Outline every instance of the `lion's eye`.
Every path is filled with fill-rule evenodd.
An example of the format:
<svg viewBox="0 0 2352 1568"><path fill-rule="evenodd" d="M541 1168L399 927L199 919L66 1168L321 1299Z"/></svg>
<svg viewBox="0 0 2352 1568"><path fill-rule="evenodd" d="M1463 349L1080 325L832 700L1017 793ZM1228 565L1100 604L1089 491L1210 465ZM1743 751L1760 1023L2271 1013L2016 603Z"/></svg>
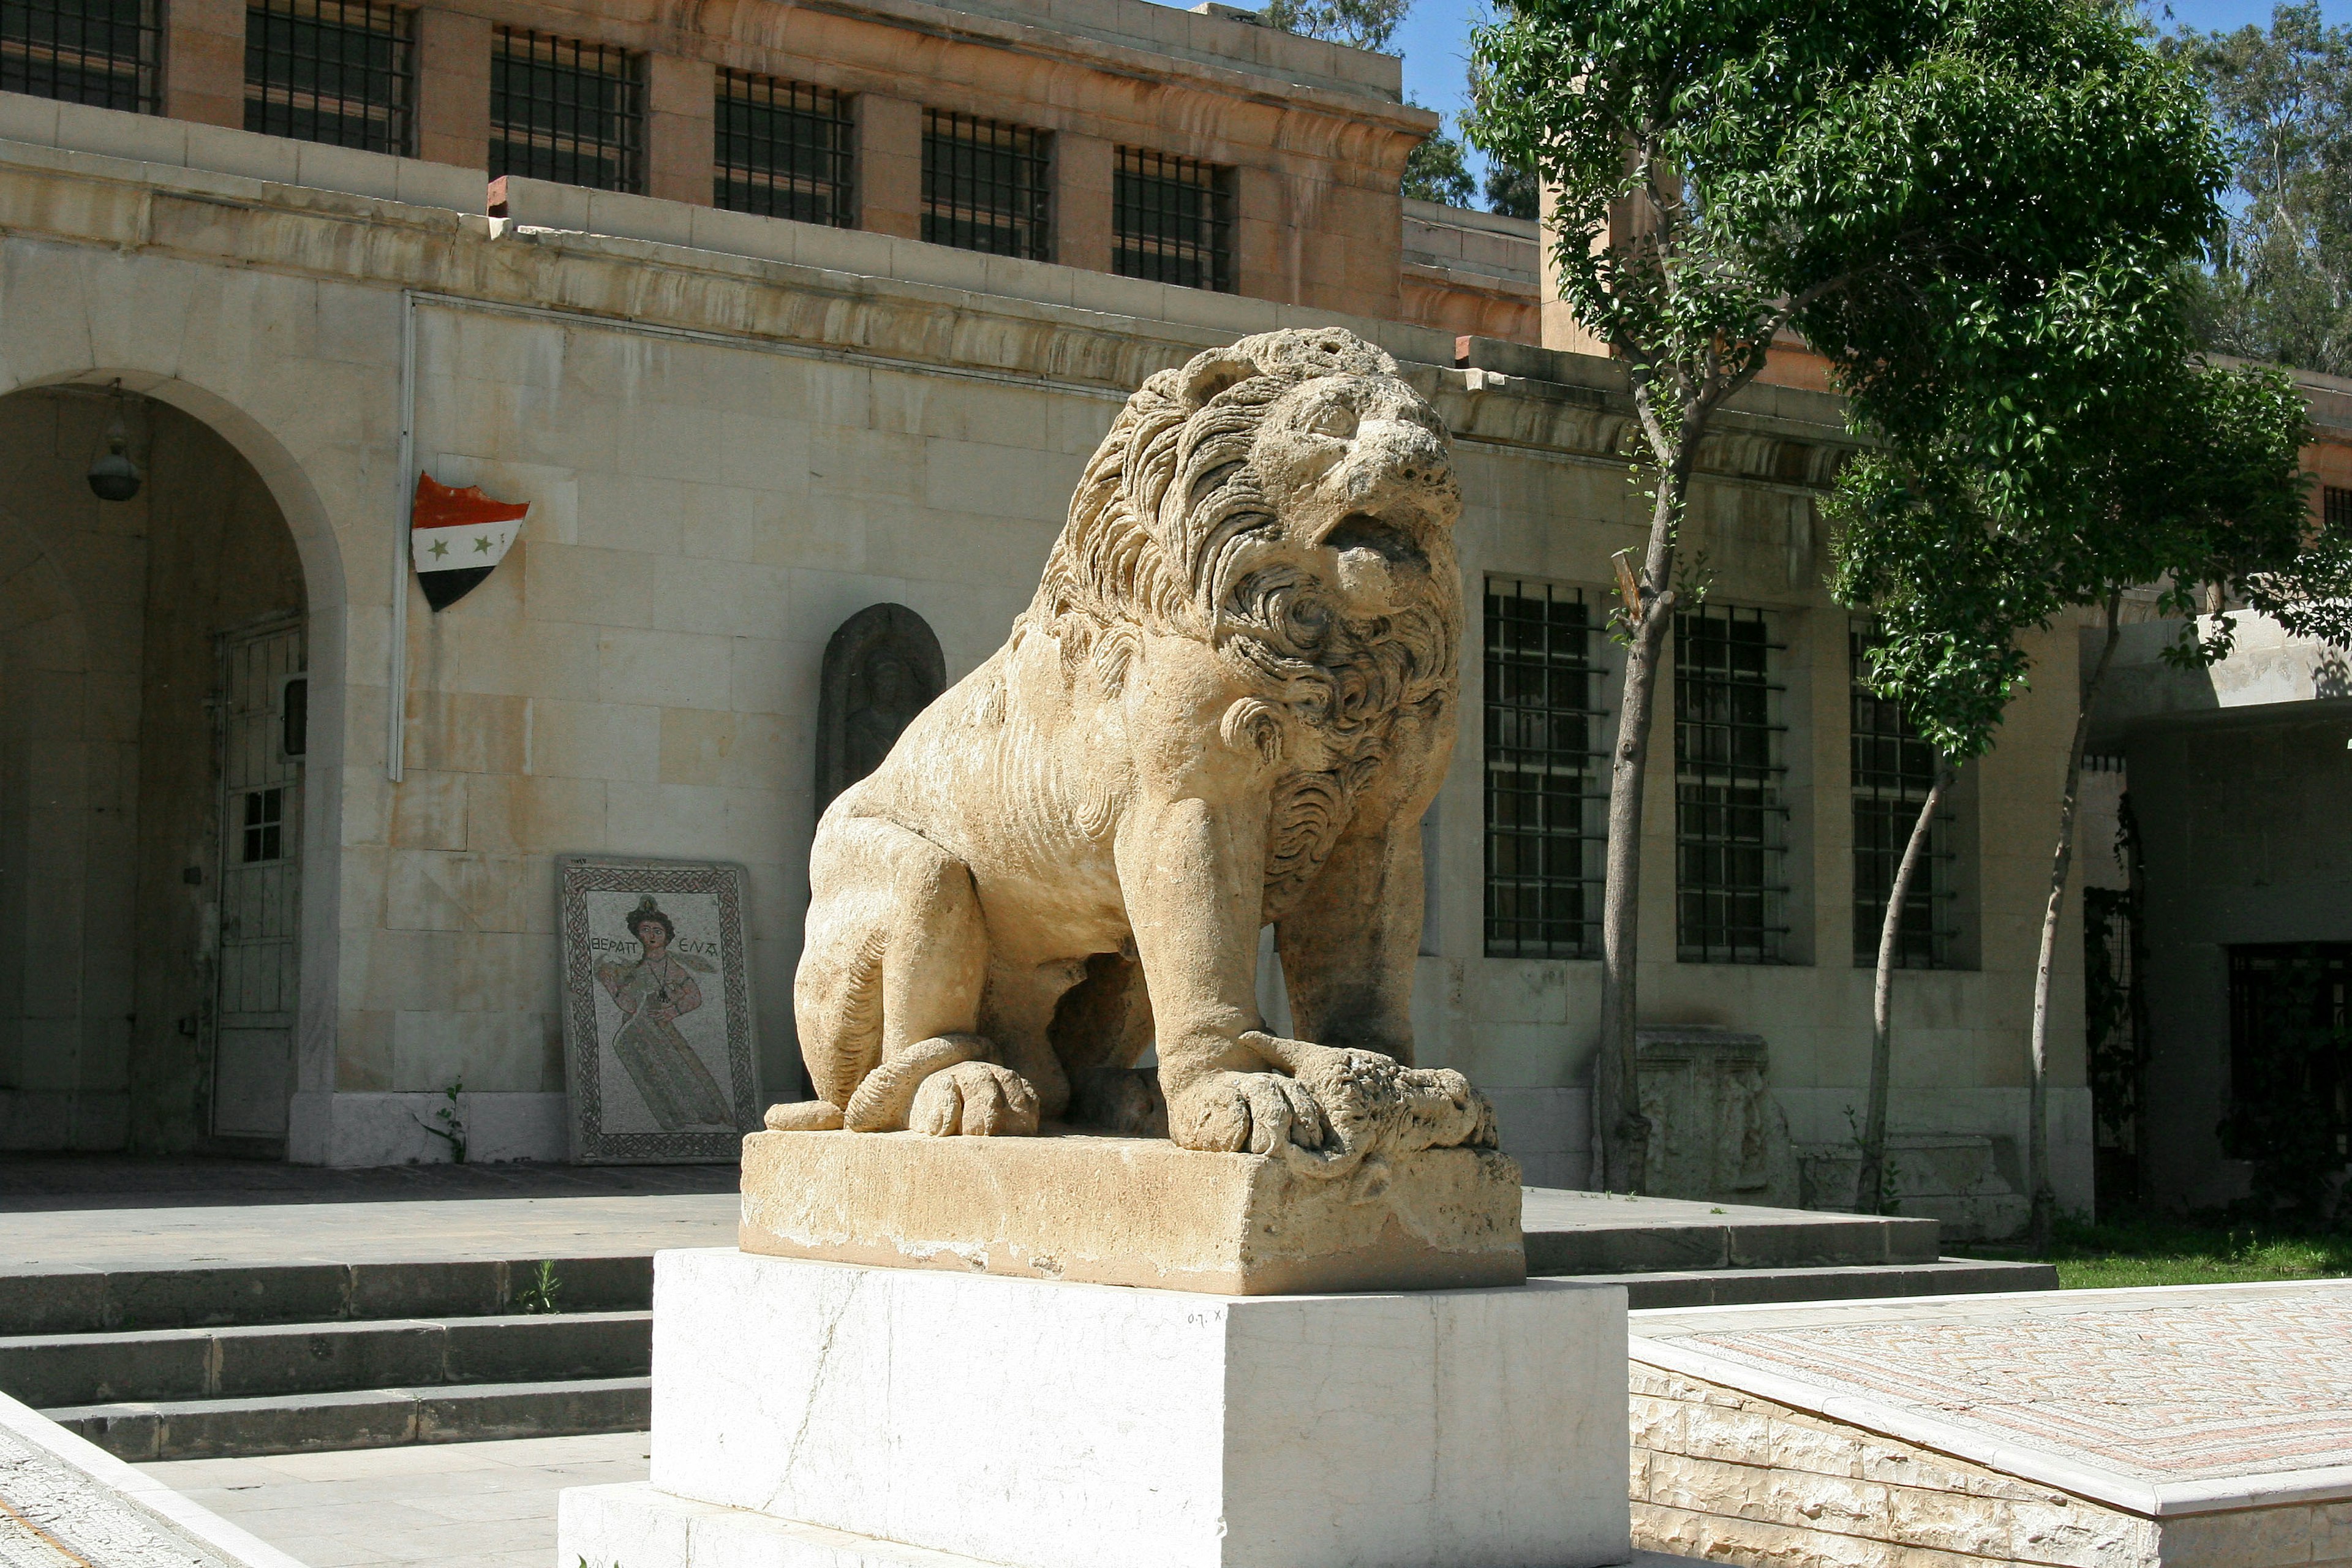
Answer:
<svg viewBox="0 0 2352 1568"><path fill-rule="evenodd" d="M1358 419L1354 411L1343 405L1330 405L1318 412L1310 422L1309 428L1318 434L1338 439L1347 439L1353 437L1358 427Z"/></svg>

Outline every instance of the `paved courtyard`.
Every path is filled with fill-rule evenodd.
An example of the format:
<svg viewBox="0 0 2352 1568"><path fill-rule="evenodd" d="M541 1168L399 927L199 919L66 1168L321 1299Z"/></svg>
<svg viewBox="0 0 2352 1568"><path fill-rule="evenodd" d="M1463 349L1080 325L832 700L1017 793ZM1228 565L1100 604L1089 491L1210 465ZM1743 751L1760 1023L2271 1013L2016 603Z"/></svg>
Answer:
<svg viewBox="0 0 2352 1568"><path fill-rule="evenodd" d="M439 1568L551 1568L558 1494L565 1487L644 1480L647 1474L649 1436L636 1433L411 1447L247 1458L203 1459L142 1465L135 1468L313 1568L375 1568L425 1563Z"/></svg>

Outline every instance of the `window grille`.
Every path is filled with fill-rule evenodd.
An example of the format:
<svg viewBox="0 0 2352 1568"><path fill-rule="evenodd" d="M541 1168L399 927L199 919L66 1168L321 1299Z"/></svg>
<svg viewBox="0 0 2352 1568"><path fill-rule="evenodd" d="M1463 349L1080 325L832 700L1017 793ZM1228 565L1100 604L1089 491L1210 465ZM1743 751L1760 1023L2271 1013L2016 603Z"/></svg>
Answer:
<svg viewBox="0 0 2352 1568"><path fill-rule="evenodd" d="M0 0L0 89L70 102L150 114L161 113L161 32L158 0Z"/></svg>
<svg viewBox="0 0 2352 1568"><path fill-rule="evenodd" d="M1195 160L1125 147L1118 149L1114 181L1114 271L1119 275L1226 292L1234 289L1233 252L1234 205L1232 170Z"/></svg>
<svg viewBox="0 0 2352 1568"><path fill-rule="evenodd" d="M2352 488L2327 486L2323 489L2323 521L2330 531L2342 531L2352 534Z"/></svg>
<svg viewBox="0 0 2352 1568"><path fill-rule="evenodd" d="M251 791L245 795L242 828L241 863L249 864L283 858L285 789L278 786Z"/></svg>
<svg viewBox="0 0 2352 1568"><path fill-rule="evenodd" d="M413 153L414 11L366 0L257 0L247 9L245 130L399 155Z"/></svg>
<svg viewBox="0 0 2352 1568"><path fill-rule="evenodd" d="M989 253L1042 260L1050 259L1049 167L1046 132L944 110L926 110L922 171L924 206L921 237L927 241Z"/></svg>
<svg viewBox="0 0 2352 1568"><path fill-rule="evenodd" d="M497 32L491 68L491 132L488 174L493 179L509 174L621 192L643 191L643 81L640 59L621 49L540 34L525 29L500 26Z"/></svg>
<svg viewBox="0 0 2352 1568"><path fill-rule="evenodd" d="M1603 715L1599 698L1602 668L1592 611L1577 589L1509 579L1489 579L1486 584L1485 692L1486 806L1486 950L1489 957L1590 957L1599 952L1608 782L1601 769Z"/></svg>
<svg viewBox="0 0 2352 1568"><path fill-rule="evenodd" d="M1781 962L1787 928L1783 920L1785 831L1783 733L1777 713L1780 689L1771 679L1776 651L1763 611L1704 605L1676 615L1675 670L1678 955L1684 962L1762 963Z"/></svg>
<svg viewBox="0 0 2352 1568"><path fill-rule="evenodd" d="M1895 704L1875 695L1866 687L1868 628L1850 630L1851 694L1851 786L1853 795L1854 963L1874 969L1887 899L1920 811L1933 787L1940 760ZM1951 963L1954 854L1950 843L1951 815L1945 810L1932 822L1926 857L1906 894L1895 959L1896 968L1939 968Z"/></svg>
<svg viewBox="0 0 2352 1568"><path fill-rule="evenodd" d="M719 76L716 107L714 203L718 207L835 226L853 226L850 122L847 97L823 87L723 69Z"/></svg>

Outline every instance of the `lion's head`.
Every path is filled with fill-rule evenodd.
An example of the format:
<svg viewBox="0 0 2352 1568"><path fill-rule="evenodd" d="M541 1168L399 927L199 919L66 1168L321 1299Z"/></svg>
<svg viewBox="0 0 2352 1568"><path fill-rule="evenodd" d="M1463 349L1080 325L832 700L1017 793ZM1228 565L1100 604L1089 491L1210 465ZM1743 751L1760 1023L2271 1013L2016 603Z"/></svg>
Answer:
<svg viewBox="0 0 2352 1568"><path fill-rule="evenodd" d="M1461 506L1449 437L1440 418L1379 348L1339 328L1254 335L1150 377L1129 399L1086 469L1028 618L1087 646L1125 623L1196 637L1215 646L1251 684L1362 758L1379 752L1391 717L1407 706L1443 700L1453 683L1463 610L1451 533Z"/></svg>

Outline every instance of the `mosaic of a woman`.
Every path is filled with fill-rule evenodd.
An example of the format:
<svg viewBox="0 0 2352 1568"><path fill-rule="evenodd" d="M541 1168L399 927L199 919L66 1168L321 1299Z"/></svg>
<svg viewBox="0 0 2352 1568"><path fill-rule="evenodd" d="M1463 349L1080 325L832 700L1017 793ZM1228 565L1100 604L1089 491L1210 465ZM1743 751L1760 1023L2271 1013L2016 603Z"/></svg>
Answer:
<svg viewBox="0 0 2352 1568"><path fill-rule="evenodd" d="M611 958L597 964L597 976L625 1017L611 1045L654 1119L666 1132L734 1124L724 1093L676 1025L676 1018L700 1007L704 999L692 972L715 973L715 965L694 954L670 952L675 940L674 924L646 894L624 921L642 950L636 959Z"/></svg>

